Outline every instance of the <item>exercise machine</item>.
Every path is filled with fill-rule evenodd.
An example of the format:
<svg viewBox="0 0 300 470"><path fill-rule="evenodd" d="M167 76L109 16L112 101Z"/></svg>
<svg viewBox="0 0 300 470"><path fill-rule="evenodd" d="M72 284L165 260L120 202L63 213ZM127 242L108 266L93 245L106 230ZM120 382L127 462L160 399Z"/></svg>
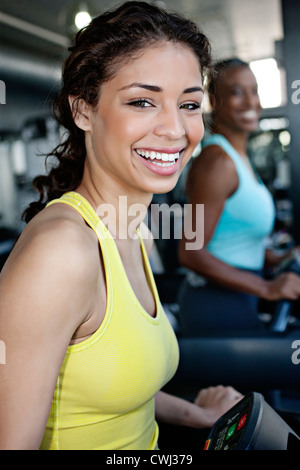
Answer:
<svg viewBox="0 0 300 470"><path fill-rule="evenodd" d="M218 420L213 427L205 444L204 450L300 450L300 438L264 399L262 395L253 391L245 397Z"/></svg>

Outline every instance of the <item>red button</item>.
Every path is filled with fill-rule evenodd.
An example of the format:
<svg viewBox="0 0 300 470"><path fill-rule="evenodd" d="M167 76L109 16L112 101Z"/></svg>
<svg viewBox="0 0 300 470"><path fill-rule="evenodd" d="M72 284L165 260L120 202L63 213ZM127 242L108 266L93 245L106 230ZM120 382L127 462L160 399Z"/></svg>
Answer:
<svg viewBox="0 0 300 470"><path fill-rule="evenodd" d="M237 430L240 430L245 424L247 418L247 414L245 414L239 421L238 425Z"/></svg>

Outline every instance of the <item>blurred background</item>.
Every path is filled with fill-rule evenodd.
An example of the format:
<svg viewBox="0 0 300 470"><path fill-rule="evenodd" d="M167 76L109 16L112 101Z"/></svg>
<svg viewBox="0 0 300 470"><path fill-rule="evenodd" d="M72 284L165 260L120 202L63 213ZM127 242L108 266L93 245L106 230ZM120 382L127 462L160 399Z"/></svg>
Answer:
<svg viewBox="0 0 300 470"><path fill-rule="evenodd" d="M22 229L21 214L28 203L38 197L32 188L32 179L45 171L44 155L57 145L63 130L58 127L51 114L51 100L59 90L61 65L66 55L72 36L94 16L118 5L121 1L93 0L1 0L0 11L0 269L16 237ZM250 141L249 151L263 179L273 193L277 209L277 217L275 231L270 242L280 249L300 241L300 223L298 215L300 210L300 63L299 59L300 43L300 4L298 0L197 0L167 0L150 2L184 14L198 23L211 40L214 60L236 56L250 63L258 81L263 110L259 128ZM184 182L186 177L184 172L173 193L154 197L155 202L185 203ZM168 243L168 248L162 243L158 245L167 270L176 269L176 257L171 255L172 244ZM205 112L210 113L206 105Z"/></svg>

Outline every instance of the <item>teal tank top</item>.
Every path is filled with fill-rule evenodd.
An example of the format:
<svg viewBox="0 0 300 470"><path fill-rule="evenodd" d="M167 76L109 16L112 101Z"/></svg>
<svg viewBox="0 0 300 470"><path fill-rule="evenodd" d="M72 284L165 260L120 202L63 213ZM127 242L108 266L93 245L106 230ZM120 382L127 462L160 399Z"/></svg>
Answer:
<svg viewBox="0 0 300 470"><path fill-rule="evenodd" d="M228 264L242 269L257 270L262 270L264 263L266 238L271 232L273 228L275 217L275 208L272 196L269 191L263 183L259 176L255 177L249 170L238 153L224 136L217 134L209 137L203 144L203 148L212 145L219 145L233 161L235 165L239 181L238 187L232 196L227 199L222 213L211 239L206 248L215 257Z"/></svg>

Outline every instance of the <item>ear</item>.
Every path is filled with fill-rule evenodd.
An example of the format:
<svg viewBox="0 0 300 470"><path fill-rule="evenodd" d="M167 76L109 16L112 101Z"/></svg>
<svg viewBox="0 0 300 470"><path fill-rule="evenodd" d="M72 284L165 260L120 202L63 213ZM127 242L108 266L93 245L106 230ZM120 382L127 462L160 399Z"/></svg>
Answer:
<svg viewBox="0 0 300 470"><path fill-rule="evenodd" d="M75 123L78 127L84 131L86 131L90 130L90 106L82 99L77 99L77 97L72 95L69 95L68 99L72 114L73 119Z"/></svg>

